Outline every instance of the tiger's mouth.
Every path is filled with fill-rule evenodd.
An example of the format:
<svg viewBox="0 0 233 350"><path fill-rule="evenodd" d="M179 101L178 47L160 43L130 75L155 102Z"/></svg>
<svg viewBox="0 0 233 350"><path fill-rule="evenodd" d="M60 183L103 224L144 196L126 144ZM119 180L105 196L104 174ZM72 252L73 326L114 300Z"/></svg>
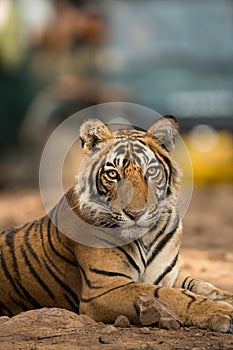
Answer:
<svg viewBox="0 0 233 350"><path fill-rule="evenodd" d="M154 214L149 216L148 211L146 210L139 216L135 217L131 217L131 218L125 215L124 210L121 215L113 215L111 219L111 223L109 227L110 227L116 230L116 232L122 236L124 236L128 237L133 235L137 236L140 235L140 236L146 233L152 229L156 224L159 219L160 215L159 209L152 213Z"/></svg>

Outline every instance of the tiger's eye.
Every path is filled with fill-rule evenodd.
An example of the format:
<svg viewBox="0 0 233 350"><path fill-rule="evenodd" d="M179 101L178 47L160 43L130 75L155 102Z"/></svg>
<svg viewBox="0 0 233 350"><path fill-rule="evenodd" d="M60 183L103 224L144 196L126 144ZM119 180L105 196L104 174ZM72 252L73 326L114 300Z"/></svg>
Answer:
<svg viewBox="0 0 233 350"><path fill-rule="evenodd" d="M118 172L114 170L109 170L107 173L108 176L112 179L116 179L118 176Z"/></svg>
<svg viewBox="0 0 233 350"><path fill-rule="evenodd" d="M150 167L152 168L149 168L147 172L148 172L149 175L155 175L157 170L155 167Z"/></svg>
<svg viewBox="0 0 233 350"><path fill-rule="evenodd" d="M158 175L159 171L159 169L155 167L151 167L147 169L147 176L149 176L154 177Z"/></svg>

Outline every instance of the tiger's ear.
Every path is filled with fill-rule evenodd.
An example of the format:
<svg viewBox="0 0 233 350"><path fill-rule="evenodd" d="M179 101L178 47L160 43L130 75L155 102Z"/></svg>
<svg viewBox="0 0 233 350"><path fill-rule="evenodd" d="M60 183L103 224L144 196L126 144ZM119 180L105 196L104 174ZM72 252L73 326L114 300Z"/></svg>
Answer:
<svg viewBox="0 0 233 350"><path fill-rule="evenodd" d="M84 151L86 151L90 150L97 144L112 138L112 135L110 131L106 125L101 121L97 119L89 119L81 125L80 130L80 137Z"/></svg>
<svg viewBox="0 0 233 350"><path fill-rule="evenodd" d="M151 126L147 132L147 134L149 134L153 136L160 141L162 145L168 152L172 152L174 150L175 146L175 138L179 130L179 126L177 121L175 117L168 115L166 115L159 119Z"/></svg>

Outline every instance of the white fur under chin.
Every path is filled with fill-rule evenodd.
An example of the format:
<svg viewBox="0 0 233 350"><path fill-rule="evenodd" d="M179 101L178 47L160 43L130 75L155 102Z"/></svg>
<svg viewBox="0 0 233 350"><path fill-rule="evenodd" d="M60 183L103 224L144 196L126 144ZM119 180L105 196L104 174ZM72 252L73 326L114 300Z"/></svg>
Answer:
<svg viewBox="0 0 233 350"><path fill-rule="evenodd" d="M149 228L147 227L137 227L134 226L126 228L122 228L121 227L120 232L121 239L125 240L129 241L128 240L132 241L138 239L148 232L149 230Z"/></svg>

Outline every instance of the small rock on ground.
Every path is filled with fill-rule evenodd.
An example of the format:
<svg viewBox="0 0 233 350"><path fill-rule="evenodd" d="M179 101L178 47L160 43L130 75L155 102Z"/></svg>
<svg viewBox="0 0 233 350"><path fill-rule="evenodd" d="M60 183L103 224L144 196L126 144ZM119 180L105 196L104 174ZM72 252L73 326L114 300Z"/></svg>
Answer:
<svg viewBox="0 0 233 350"><path fill-rule="evenodd" d="M130 322L126 316L122 315L121 315L119 316L118 316L114 323L115 327L129 328L130 326Z"/></svg>
<svg viewBox="0 0 233 350"><path fill-rule="evenodd" d="M110 344L111 342L111 338L110 337L106 335L103 335L99 337L99 339L100 343L105 344Z"/></svg>
<svg viewBox="0 0 233 350"><path fill-rule="evenodd" d="M139 321L141 325L152 325L157 324L160 328L171 329L176 329L180 328L181 322L179 318L171 308L159 299L151 296L144 293L141 293L136 301L136 306L139 312Z"/></svg>

